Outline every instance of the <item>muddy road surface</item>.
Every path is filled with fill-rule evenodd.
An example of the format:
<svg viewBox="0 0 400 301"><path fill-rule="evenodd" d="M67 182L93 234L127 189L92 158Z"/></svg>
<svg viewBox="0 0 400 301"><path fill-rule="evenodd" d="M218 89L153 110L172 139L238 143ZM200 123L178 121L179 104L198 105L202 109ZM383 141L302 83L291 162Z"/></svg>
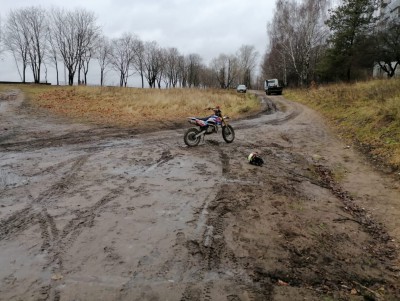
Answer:
<svg viewBox="0 0 400 301"><path fill-rule="evenodd" d="M10 91L1 95L0 113L0 300L155 300L205 301L220 300L234 301L261 300L400 300L400 264L398 251L400 238L400 202L399 179L374 170L364 157L335 137L320 117L312 110L286 100L281 96L266 97L259 91L260 100L270 108L249 119L230 121L236 132L236 140L230 144L225 143L221 135L210 135L197 147L189 148L184 145L183 134L189 125L170 130L144 131L125 129L102 128L72 123L34 110L26 104L18 91ZM250 165L245 158L253 151L258 151L266 163L261 167Z"/></svg>

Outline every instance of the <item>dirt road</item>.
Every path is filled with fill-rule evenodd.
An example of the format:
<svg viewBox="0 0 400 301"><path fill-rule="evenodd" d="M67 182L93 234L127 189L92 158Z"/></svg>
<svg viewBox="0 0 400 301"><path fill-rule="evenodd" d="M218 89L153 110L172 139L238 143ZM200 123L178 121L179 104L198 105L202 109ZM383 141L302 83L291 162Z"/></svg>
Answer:
<svg viewBox="0 0 400 301"><path fill-rule="evenodd" d="M61 120L41 112L32 112L20 93L12 91L1 96L0 108L0 300L165 300L198 301L225 300L230 301L263 300L400 300L400 263L399 259L400 215L399 179L378 173L356 152L333 135L316 113L303 106L289 102L281 96L266 97L258 91L262 102L276 105L277 111L266 111L251 119L230 121L237 133L233 144L226 144L220 135L211 135L196 148L187 148L182 141L185 127L169 130L143 133L130 129L97 128ZM266 163L260 167L248 164L246 158L251 151L258 151Z"/></svg>

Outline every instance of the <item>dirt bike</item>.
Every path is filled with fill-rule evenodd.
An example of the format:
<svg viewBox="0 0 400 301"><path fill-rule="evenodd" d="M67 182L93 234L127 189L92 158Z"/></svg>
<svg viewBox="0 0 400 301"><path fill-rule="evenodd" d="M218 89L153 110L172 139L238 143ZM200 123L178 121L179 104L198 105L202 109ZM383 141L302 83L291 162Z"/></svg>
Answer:
<svg viewBox="0 0 400 301"><path fill-rule="evenodd" d="M226 143L232 143L235 137L235 133L233 127L227 123L228 116L222 116L218 108L218 114L207 117L206 118L188 117L188 123L194 124L199 127L192 127L187 130L184 135L184 141L187 146L192 147L197 146L200 142L202 137L204 139L205 135L209 135L211 134L218 133L219 128L223 129L222 130L222 136ZM214 109L215 113L217 111Z"/></svg>

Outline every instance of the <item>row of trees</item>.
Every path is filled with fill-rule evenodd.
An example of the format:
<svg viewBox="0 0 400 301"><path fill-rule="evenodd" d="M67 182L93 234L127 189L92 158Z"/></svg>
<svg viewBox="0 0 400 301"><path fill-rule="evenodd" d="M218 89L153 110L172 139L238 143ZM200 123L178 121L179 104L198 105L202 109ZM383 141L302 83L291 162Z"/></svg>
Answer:
<svg viewBox="0 0 400 301"><path fill-rule="evenodd" d="M374 65L379 64L388 77L392 77L400 61L400 18L382 18L379 13L386 1L376 0L342 0L338 6L331 10L330 0L277 0L275 15L267 30L270 43L263 60L262 67L264 77L279 77L287 84L292 84L301 86L306 85L312 81L336 81L341 80L350 81L370 76Z"/></svg>
<svg viewBox="0 0 400 301"><path fill-rule="evenodd" d="M106 72L112 70L119 74L119 86L126 86L130 77L134 74L140 76L142 88L147 81L148 87L198 87L202 86L228 88L243 83L250 87L257 64L258 54L253 46L244 45L233 54L221 54L210 62L209 66L204 65L201 56L195 53L186 55L181 54L177 48L161 48L156 41L143 41L133 33L125 33L121 37L110 39L104 35L93 12L82 9L76 9L71 11L57 8L49 11L39 7L28 7L10 11L0 31L0 45L13 56L22 81L26 82L26 73L30 68L35 83L39 83L43 74L47 77L47 65L50 64L55 68L57 84L59 84L59 76L60 66L65 67L68 74L68 84L73 85L76 79L80 83L87 83L87 79L90 63L94 61L98 62L100 70L99 79L100 85L104 85Z"/></svg>

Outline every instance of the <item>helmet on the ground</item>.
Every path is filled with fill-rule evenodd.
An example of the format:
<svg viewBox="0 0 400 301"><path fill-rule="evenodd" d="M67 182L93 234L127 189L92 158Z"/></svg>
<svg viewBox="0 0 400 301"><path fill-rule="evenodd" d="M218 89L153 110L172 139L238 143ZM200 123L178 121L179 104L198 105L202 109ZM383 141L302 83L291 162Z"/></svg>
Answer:
<svg viewBox="0 0 400 301"><path fill-rule="evenodd" d="M259 156L257 152L252 152L248 157L248 162L253 165L262 166L264 163L263 159Z"/></svg>
<svg viewBox="0 0 400 301"><path fill-rule="evenodd" d="M257 153L255 152L253 152L249 154L248 159L249 162L253 162L251 161L256 157Z"/></svg>

